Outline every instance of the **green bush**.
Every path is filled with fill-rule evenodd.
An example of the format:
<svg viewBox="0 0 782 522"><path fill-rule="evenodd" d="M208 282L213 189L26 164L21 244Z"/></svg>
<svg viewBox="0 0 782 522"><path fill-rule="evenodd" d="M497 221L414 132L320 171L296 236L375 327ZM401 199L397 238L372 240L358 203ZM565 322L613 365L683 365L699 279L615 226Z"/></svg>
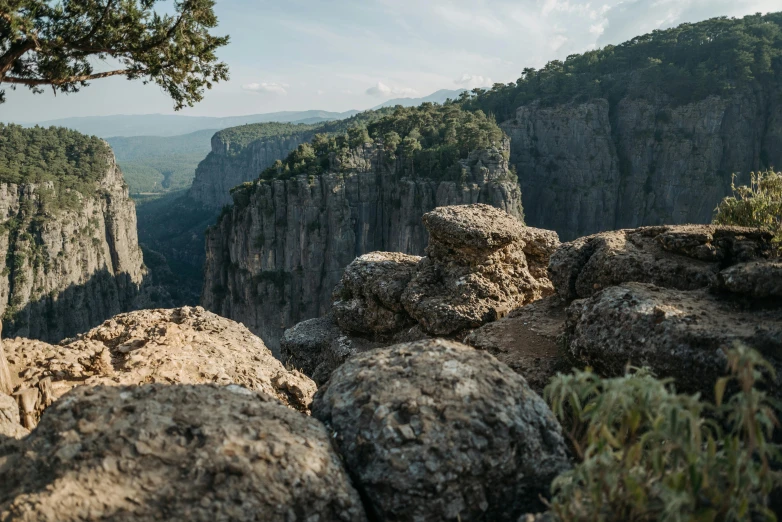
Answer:
<svg viewBox="0 0 782 522"><path fill-rule="evenodd" d="M738 345L728 353L730 377L720 379L715 386L716 405L701 401L700 397L676 394L670 381L656 379L648 370L640 369L619 378L603 379L588 371L580 371L570 375L558 375L546 389L545 394L554 412L562 422L579 462L573 469L559 476L552 484L551 514L563 521L699 521L776 520L766 507L771 489L781 483L779 473L772 470L771 463L780 459L780 448L771 441L772 431L778 423L773 409L779 405L755 386L774 370L757 352ZM723 402L726 389L730 389L730 397Z"/></svg>
<svg viewBox="0 0 782 522"><path fill-rule="evenodd" d="M775 235L774 241L778 247L782 247L782 173L771 170L765 172L751 173L750 185L737 187L732 183L733 195L724 199L715 210L714 224L754 227L766 228Z"/></svg>

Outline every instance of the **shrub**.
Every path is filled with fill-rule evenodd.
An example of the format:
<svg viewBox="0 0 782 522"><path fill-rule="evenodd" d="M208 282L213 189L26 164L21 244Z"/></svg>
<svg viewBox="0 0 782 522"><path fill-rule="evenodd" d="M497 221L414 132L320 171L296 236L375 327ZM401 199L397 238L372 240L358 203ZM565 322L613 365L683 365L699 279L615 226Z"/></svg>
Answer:
<svg viewBox="0 0 782 522"><path fill-rule="evenodd" d="M732 189L733 195L725 198L715 210L715 216L712 223L719 224L766 228L775 235L774 241L778 248L782 246L782 173L770 171L751 173L750 180L750 185L736 187L732 182Z"/></svg>
<svg viewBox="0 0 782 522"><path fill-rule="evenodd" d="M546 389L546 395L554 412L563 423L580 462L571 470L557 477L552 486L551 510L556 518L569 521L716 521L776 519L766 506L771 489L780 483L779 473L772 470L771 462L780 458L779 447L771 442L772 431L777 424L772 399L755 387L766 374L773 374L773 368L753 350L738 346L728 353L730 376L719 380L715 387L716 405L702 402L698 395L678 395L669 381L656 379L647 369L636 370L620 378L603 379L588 371L580 371L570 375L558 375ZM728 385L733 393L726 402L722 402Z"/></svg>

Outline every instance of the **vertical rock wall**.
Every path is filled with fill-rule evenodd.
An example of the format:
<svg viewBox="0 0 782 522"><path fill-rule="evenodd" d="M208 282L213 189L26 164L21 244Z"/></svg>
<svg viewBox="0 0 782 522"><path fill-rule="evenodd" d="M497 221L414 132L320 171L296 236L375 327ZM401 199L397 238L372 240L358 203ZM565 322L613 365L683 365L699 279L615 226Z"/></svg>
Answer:
<svg viewBox="0 0 782 522"><path fill-rule="evenodd" d="M52 210L42 206L42 200L59 189L53 183L35 184L0 184L0 250L6 254L4 268L0 274L0 313L3 317L3 336L21 336L55 342L95 326L105 319L133 307L140 290L145 270L137 238L135 207L113 155L108 155L105 176L96 183L94 193L86 195L73 191L74 204Z"/></svg>
<svg viewBox="0 0 782 522"><path fill-rule="evenodd" d="M377 250L422 254L429 238L421 220L422 215L438 206L482 202L500 208L522 219L521 192L506 160L509 145L507 141L498 148L474 152L464 163L466 178L460 182L398 176L396 163L384 161L381 149L369 145L354 150L349 158L330 172L317 176L299 176L286 180L265 181L233 194L236 204L224 213L216 226L207 231L205 280L201 303L209 310L243 323L259 336L277 355L282 331L300 321L327 313L331 304L331 294L345 267L357 256Z"/></svg>

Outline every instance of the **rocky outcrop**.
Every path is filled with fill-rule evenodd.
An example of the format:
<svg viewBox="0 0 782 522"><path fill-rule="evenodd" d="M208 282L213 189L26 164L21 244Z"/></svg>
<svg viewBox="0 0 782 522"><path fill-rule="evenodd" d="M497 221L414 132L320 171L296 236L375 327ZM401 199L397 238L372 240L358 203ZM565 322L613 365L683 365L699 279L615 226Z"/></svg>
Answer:
<svg viewBox="0 0 782 522"><path fill-rule="evenodd" d="M151 385L135 386L80 387L66 395L52 406L36 429L21 444L21 450L0 461L0 519L25 521L170 520L257 520L287 522L292 520L347 521L366 521L362 504L329 440L331 436L318 421L284 407L273 398L236 386Z"/></svg>
<svg viewBox="0 0 782 522"><path fill-rule="evenodd" d="M281 346L282 358L298 367L320 384L325 382L333 370L350 357L373 348L438 336L461 340L468 331L507 315L509 311L553 293L553 287L544 268L559 242L554 232L526 227L509 214L488 205L473 205L440 207L424 215L423 220L431 239L424 258L395 253L375 252L361 256L348 265L333 294L334 302L331 316L304 322L285 332Z"/></svg>
<svg viewBox="0 0 782 522"><path fill-rule="evenodd" d="M348 469L367 502L369 511L379 520L481 520L516 521L520 515L540 509L540 495L548 496L551 479L568 467L565 446L559 425L543 400L531 390L523 379L487 353L445 340L431 340L374 350L352 358L335 372L327 385L320 389L313 404L313 415L324 422L335 433L335 441Z"/></svg>
<svg viewBox="0 0 782 522"><path fill-rule="evenodd" d="M682 291L648 284L628 283L605 289L589 299L576 300L568 309L565 337L569 356L581 364L593 367L599 375L610 376L624 375L627 365L651 368L658 377L674 379L677 392L700 393L706 397L712 397L716 380L727 373L726 350L739 343L758 350L776 368L776 379L769 382L769 391L778 397L782 397L782 303L770 308L742 307L731 299L712 294L707 290Z"/></svg>
<svg viewBox="0 0 782 522"><path fill-rule="evenodd" d="M90 331L56 346L28 339L5 339L4 344L11 370L15 393L20 396L26 389L34 393L30 401L30 421L23 423L30 427L34 425L43 409L75 386L125 385L151 383L180 384L235 384L275 397L287 407L307 412L316 388L311 380L297 371L289 371L274 357L261 340L243 326L196 307L184 307L176 309L144 310L116 316ZM39 392L44 381L50 397L44 399Z"/></svg>
<svg viewBox="0 0 782 522"><path fill-rule="evenodd" d="M358 256L373 251L388 251L421 255L429 237L420 220L423 214L439 206L483 202L499 208L518 218L522 217L520 192L504 158L508 145L506 141L501 147L473 152L463 163L466 178L462 182L400 177L398 161L386 161L381 145L368 145L352 150L344 161L334 159L331 171L317 176L295 176L286 180L259 181L234 192L234 206L224 212L217 225L207 232L205 279L202 303L207 309L244 323L276 352L283 330L302 320L326 315L331 307L333 290L346 266Z"/></svg>
<svg viewBox="0 0 782 522"><path fill-rule="evenodd" d="M604 288L628 282L643 282L681 290L692 290L717 286L720 272L733 264L766 258L771 254L771 234L761 230L727 226L699 225L693 226L664 226L606 232L578 239L564 245L552 256L549 269L558 295L567 302L577 298L589 297Z"/></svg>
<svg viewBox="0 0 782 522"><path fill-rule="evenodd" d="M10 396L0 392L0 446L4 443L4 439L19 439L24 437L30 432L20 423L19 407L16 400Z"/></svg>
<svg viewBox="0 0 782 522"><path fill-rule="evenodd" d="M224 206L232 204L231 189L245 182L255 180L261 172L272 165L275 161L283 159L300 144L307 142L313 137L314 131L309 129L299 132L295 132L285 135L264 137L246 144L231 142L227 132L218 132L211 138L212 150L198 166L192 185L187 195L207 208L218 210Z"/></svg>
<svg viewBox="0 0 782 522"><path fill-rule="evenodd" d="M106 161L105 174L87 195L49 182L41 184L0 184L0 251L4 252L5 268L0 275L0 312L3 316L3 333L8 336L20 335L55 342L91 328L108 317L135 307L145 271L137 239L135 206L128 196L128 189L112 155L108 153L105 158L97 156L93 161ZM60 202L61 208L54 207L51 201Z"/></svg>
<svg viewBox="0 0 782 522"><path fill-rule="evenodd" d="M748 174L765 166L782 164L782 151L779 147L782 109L777 92L743 89L725 97L713 96L694 103L676 106L665 97L639 87L630 95L613 103L601 98L585 102L545 106L535 103L518 107L514 117L500 125L511 139L511 164L517 168L528 224L554 230L567 240L605 230L663 224L708 223L716 206L730 191L732 173L738 173L740 184L748 179Z"/></svg>
<svg viewBox="0 0 782 522"><path fill-rule="evenodd" d="M430 236L427 255L418 265L414 275L400 298L405 309L424 331L433 335L452 335L501 318L513 309L553 293L553 286L547 277L534 278L529 269L524 250L527 244L521 237L526 237L532 249L538 252L541 245L555 246L559 242L554 232L526 228L520 221L500 210L484 205L471 205L439 208L422 216Z"/></svg>
<svg viewBox="0 0 782 522"><path fill-rule="evenodd" d="M659 378L672 378L679 391L712 397L715 380L726 373L726 351L737 342L758 350L778 369L782 369L782 302L779 298L780 262L772 257L771 234L755 229L706 225L649 227L601 233L565 244L551 257L550 270L562 306L568 306L561 342L570 363L577 366L590 366L603 376L623 376L628 365L650 368ZM782 395L782 382L778 378L768 386L773 395Z"/></svg>

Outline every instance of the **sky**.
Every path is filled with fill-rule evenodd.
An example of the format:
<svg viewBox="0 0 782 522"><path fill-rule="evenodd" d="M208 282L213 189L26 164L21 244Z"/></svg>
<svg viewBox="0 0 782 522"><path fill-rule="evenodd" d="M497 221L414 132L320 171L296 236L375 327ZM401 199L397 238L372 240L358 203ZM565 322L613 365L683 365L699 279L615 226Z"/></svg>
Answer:
<svg viewBox="0 0 782 522"><path fill-rule="evenodd" d="M219 57L230 66L230 80L216 85L199 104L178 113L197 116L228 116L292 110L320 109L334 111L369 108L392 98L425 96L437 90L480 87L515 81L524 67L540 67L548 61L609 44L616 44L652 30L719 16L739 16L782 9L781 0L350 0L217 0L215 8L220 24L215 33L230 35L230 44L219 51ZM25 89L6 90L7 103L0 105L0 121L30 122L75 116L129 114L174 113L173 104L157 86L115 78L97 80L77 94L53 96L50 91L36 96Z"/></svg>

